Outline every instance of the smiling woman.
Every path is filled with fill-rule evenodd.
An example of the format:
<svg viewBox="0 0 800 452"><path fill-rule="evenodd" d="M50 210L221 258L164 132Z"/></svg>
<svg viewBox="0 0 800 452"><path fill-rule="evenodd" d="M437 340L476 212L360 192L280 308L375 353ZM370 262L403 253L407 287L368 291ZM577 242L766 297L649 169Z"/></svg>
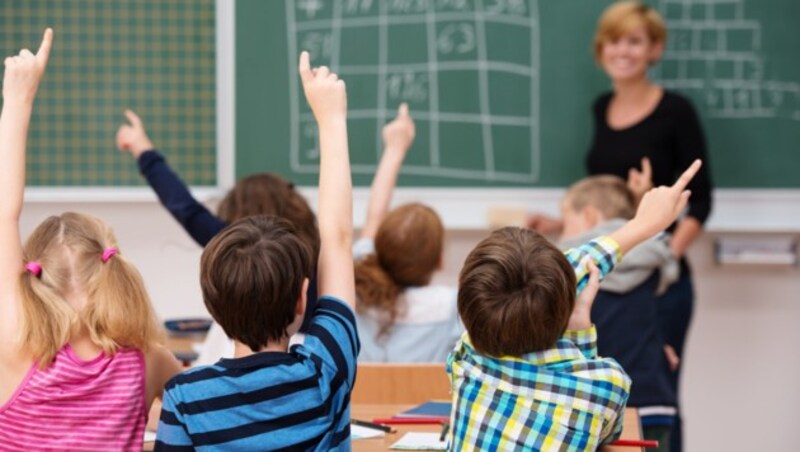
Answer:
<svg viewBox="0 0 800 452"><path fill-rule="evenodd" d="M663 53L667 30L663 20L657 11L639 1L623 1L610 6L600 18L594 43L595 59L613 83L613 91L600 96L594 104L595 133L587 157L589 174L612 174L628 178L628 186L639 196L653 186L671 184L677 173L698 158L704 161L703 168L688 187L692 193L687 215L670 229L672 254L680 258L699 235L711 209L711 186L705 139L695 109L688 99L653 83L648 78L648 68L659 61ZM693 290L688 263L682 258L681 277L658 301L658 315L669 356L682 356L693 305ZM681 451L681 424L679 415L674 424L670 438L669 432L655 433L675 451ZM677 360L673 360L671 378L673 388L677 394L678 376Z"/></svg>

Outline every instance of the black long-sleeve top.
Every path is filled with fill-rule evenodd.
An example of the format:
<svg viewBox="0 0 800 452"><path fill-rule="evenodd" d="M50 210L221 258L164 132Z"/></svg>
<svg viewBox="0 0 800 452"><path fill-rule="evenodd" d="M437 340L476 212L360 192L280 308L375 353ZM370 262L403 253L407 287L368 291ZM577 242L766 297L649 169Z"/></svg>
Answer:
<svg viewBox="0 0 800 452"><path fill-rule="evenodd" d="M204 247L214 236L225 228L227 224L213 214L193 197L187 186L169 166L163 156L155 150L150 150L141 154L138 159L139 170L157 195L160 201L164 206L198 244ZM301 330L306 332L317 303L317 297L316 276L312 274L307 292L307 299L306 312Z"/></svg>
<svg viewBox="0 0 800 452"><path fill-rule="evenodd" d="M653 170L653 186L672 185L679 174L698 158L703 160L703 166L687 188L691 190L688 214L702 224L708 219L712 205L712 186L705 138L696 111L689 100L673 92L665 91L662 98L652 113L634 125L619 130L610 128L607 122L607 110L613 94L608 93L598 98L593 107L595 126L594 136L587 158L588 172L593 175L612 174L626 179L630 168L641 168L641 159L646 156L650 159Z"/></svg>

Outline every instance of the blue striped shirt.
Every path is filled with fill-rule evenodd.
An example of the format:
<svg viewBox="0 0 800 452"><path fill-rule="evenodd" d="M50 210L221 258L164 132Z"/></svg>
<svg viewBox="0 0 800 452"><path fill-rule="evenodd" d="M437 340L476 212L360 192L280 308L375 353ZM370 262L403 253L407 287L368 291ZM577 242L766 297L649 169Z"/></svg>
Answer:
<svg viewBox="0 0 800 452"><path fill-rule="evenodd" d="M350 450L350 394L355 378L356 360L360 346L353 311L336 298L321 297L303 343L292 346L289 352L261 352L243 358L223 359L214 365L198 367L176 376L166 385L155 450Z"/></svg>

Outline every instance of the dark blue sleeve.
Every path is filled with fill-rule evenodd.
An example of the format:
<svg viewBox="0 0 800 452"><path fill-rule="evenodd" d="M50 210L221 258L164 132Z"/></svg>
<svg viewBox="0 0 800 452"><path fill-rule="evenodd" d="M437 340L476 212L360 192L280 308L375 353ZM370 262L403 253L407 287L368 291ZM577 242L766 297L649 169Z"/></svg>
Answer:
<svg viewBox="0 0 800 452"><path fill-rule="evenodd" d="M164 157L154 149L141 154L138 160L139 170L156 193L160 201L164 206L198 244L204 246L219 232L226 227L225 223L215 216L192 196L184 182L178 176L168 165Z"/></svg>

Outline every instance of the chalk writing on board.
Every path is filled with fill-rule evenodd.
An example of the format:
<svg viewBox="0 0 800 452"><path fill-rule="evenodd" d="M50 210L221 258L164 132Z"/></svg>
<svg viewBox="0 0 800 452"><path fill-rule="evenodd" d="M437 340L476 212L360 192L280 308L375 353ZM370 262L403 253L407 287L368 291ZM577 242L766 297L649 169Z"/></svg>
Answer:
<svg viewBox="0 0 800 452"><path fill-rule="evenodd" d="M765 58L761 55L762 37L762 23L747 16L744 0L660 0L658 6L667 21L669 36L663 60L654 71L655 77L663 86L696 95L704 104L710 117L725 118L745 118L778 117L800 120L800 83L775 80L770 78L765 70Z"/></svg>
<svg viewBox="0 0 800 452"><path fill-rule="evenodd" d="M382 126L393 117L400 102L408 102L417 123L418 138L414 148L426 155L404 165L402 173L451 179L536 183L540 170L539 110L539 34L537 0L332 0L321 3L313 0L286 0L288 52L294 59L300 50L310 50L315 64L327 64L348 83L349 105L348 117L351 145L376 149L370 162L355 161L351 166L355 174L374 174L380 152ZM299 173L318 173L319 155L313 116L305 105L297 78L295 63L289 68L291 169ZM506 43L522 39L526 44L521 51L510 48Z"/></svg>

